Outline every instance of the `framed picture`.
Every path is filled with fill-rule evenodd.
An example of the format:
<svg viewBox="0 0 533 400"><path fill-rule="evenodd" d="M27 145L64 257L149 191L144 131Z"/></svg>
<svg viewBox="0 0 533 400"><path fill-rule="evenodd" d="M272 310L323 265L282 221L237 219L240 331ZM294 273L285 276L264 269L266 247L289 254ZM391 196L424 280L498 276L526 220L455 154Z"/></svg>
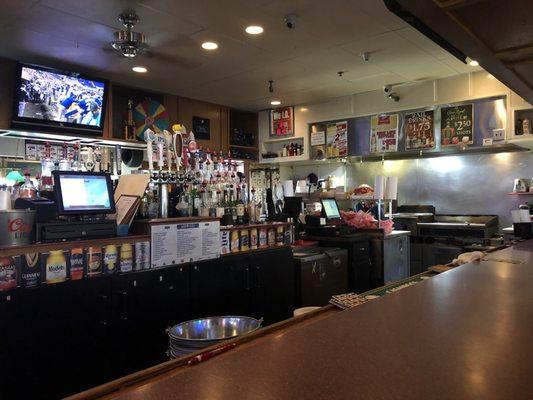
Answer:
<svg viewBox="0 0 533 400"><path fill-rule="evenodd" d="M443 147L448 146L469 145L473 144L473 104L466 104L449 107L443 107L441 110L441 146Z"/></svg>
<svg viewBox="0 0 533 400"><path fill-rule="evenodd" d="M270 115L271 119L270 124L271 125L270 134L271 137L291 137L295 135L294 128L294 107L290 106L276 109L271 111Z"/></svg>
<svg viewBox="0 0 533 400"><path fill-rule="evenodd" d="M196 116L193 116L192 121L194 135L196 140L210 140L210 119Z"/></svg>
<svg viewBox="0 0 533 400"><path fill-rule="evenodd" d="M399 114L389 114L387 115L376 115L371 117L370 146L370 152L376 154L391 152L396 152L398 149L398 126Z"/></svg>

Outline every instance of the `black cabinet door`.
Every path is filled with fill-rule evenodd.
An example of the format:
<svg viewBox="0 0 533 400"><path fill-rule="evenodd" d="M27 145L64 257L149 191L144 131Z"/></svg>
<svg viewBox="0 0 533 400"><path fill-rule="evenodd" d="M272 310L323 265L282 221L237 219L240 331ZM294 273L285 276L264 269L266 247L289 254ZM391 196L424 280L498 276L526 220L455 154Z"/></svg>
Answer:
<svg viewBox="0 0 533 400"><path fill-rule="evenodd" d="M225 299L227 290L225 286L225 273L221 259L215 259L192 264L189 266L190 270L190 307L191 313L190 318L193 319L211 316L223 315L227 312Z"/></svg>
<svg viewBox="0 0 533 400"><path fill-rule="evenodd" d="M166 351L168 348L168 337L166 329L180 322L187 320L188 316L189 288L189 271L188 266L175 266L177 267L153 271L149 299L150 297L151 310L149 316L145 315L145 320L143 323L147 324L146 337L140 339L145 346L149 346L151 354L147 362L153 365L167 360Z"/></svg>
<svg viewBox="0 0 533 400"><path fill-rule="evenodd" d="M257 318L263 318L266 325L291 317L294 308L295 300L295 271L293 263L292 252L291 248L281 248L253 254L249 258L252 273L253 295L252 293L253 312L253 316Z"/></svg>
<svg viewBox="0 0 533 400"><path fill-rule="evenodd" d="M16 353L15 344L19 335L17 329L15 316L18 312L18 306L17 302L20 291L15 290L7 292L0 292L0 399L8 399L11 391L12 394L12 388L16 387L17 381L12 369L12 358Z"/></svg>
<svg viewBox="0 0 533 400"><path fill-rule="evenodd" d="M139 273L113 276L112 281L112 325L113 333L112 338L114 350L112 354L117 375L122 376L137 371L148 366L148 361L152 353L149 334L152 329L151 323L153 318L152 314L153 308L151 287L153 283L152 275L153 271L144 271Z"/></svg>
<svg viewBox="0 0 533 400"><path fill-rule="evenodd" d="M251 312L252 277L252 273L249 256L244 255L232 255L221 258L220 262L224 271L225 303L225 315L238 315L249 316Z"/></svg>
<svg viewBox="0 0 533 400"><path fill-rule="evenodd" d="M22 398L49 399L61 398L109 380L108 375L111 371L108 363L101 363L110 353L109 338L106 324L108 316L110 292L109 279L91 281L76 281L23 290L17 300L17 311L9 340L10 354L10 375L16 383L8 388L8 398Z"/></svg>

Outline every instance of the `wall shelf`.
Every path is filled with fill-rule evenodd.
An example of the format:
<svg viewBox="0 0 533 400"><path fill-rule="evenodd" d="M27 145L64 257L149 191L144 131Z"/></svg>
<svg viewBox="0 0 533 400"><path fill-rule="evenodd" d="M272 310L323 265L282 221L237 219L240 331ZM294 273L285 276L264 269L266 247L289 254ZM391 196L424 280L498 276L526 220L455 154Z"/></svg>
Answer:
<svg viewBox="0 0 533 400"><path fill-rule="evenodd" d="M533 192L511 192L506 194L510 195L528 195L533 196Z"/></svg>
<svg viewBox="0 0 533 400"><path fill-rule="evenodd" d="M302 140L305 138L302 136L291 136L293 137L289 137L277 138L267 139L263 140L263 143L272 143L289 141Z"/></svg>

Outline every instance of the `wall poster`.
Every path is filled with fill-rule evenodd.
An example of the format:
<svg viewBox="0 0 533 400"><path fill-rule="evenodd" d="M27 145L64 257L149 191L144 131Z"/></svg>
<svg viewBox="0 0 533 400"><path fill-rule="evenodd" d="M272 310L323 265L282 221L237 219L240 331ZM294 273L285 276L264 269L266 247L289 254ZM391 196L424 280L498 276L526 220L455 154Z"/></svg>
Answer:
<svg viewBox="0 0 533 400"><path fill-rule="evenodd" d="M271 111L270 115L271 121L270 137L289 137L294 136L294 107L283 107Z"/></svg>
<svg viewBox="0 0 533 400"><path fill-rule="evenodd" d="M435 147L434 120L434 110L429 110L427 111L418 111L405 114L405 126L406 150L410 150L427 148L431 148Z"/></svg>
<svg viewBox="0 0 533 400"><path fill-rule="evenodd" d="M446 146L457 145L461 144L466 145L473 143L473 104L468 104L464 105L449 107L443 107L441 110L441 145Z"/></svg>
<svg viewBox="0 0 533 400"><path fill-rule="evenodd" d="M327 158L343 157L347 156L348 152L348 125L347 121L342 121L334 124L328 125L326 134L327 144L326 150Z"/></svg>
<svg viewBox="0 0 533 400"><path fill-rule="evenodd" d="M396 152L398 149L398 128L399 114L391 114L389 115L377 115L371 117L370 148L370 153L375 153Z"/></svg>

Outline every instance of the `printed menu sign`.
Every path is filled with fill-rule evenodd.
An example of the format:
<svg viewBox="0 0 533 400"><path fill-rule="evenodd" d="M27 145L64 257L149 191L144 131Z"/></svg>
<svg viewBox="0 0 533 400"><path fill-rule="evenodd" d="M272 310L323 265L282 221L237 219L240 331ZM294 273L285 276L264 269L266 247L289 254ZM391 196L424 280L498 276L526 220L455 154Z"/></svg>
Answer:
<svg viewBox="0 0 533 400"><path fill-rule="evenodd" d="M152 226L151 237L151 263L153 268L215 258L219 257L220 253L220 235L219 237L220 226L219 221L209 221L167 225L158 225Z"/></svg>
<svg viewBox="0 0 533 400"><path fill-rule="evenodd" d="M443 107L441 110L441 145L444 146L456 145L460 144L467 145L473 143L473 107L471 103L467 105L465 105L450 107Z"/></svg>
<svg viewBox="0 0 533 400"><path fill-rule="evenodd" d="M294 135L294 107L285 107L274 110L271 110L271 125L270 136L275 137L286 137Z"/></svg>
<svg viewBox="0 0 533 400"><path fill-rule="evenodd" d="M406 150L420 149L425 148L432 148L435 146L434 123L434 113L433 109L428 111L419 111L405 114L405 126Z"/></svg>
<svg viewBox="0 0 533 400"><path fill-rule="evenodd" d="M317 132L311 132L311 145L314 146L321 145L325 144L325 133L324 131L321 131Z"/></svg>
<svg viewBox="0 0 533 400"><path fill-rule="evenodd" d="M396 152L398 149L398 122L399 118L398 114L393 114L389 115L381 115L372 116L371 121L370 144L370 152L375 153Z"/></svg>
<svg viewBox="0 0 533 400"><path fill-rule="evenodd" d="M326 153L328 158L339 157L343 157L347 155L348 151L348 141L347 137L348 133L347 125L347 121L342 121L328 126L327 131L327 144Z"/></svg>

